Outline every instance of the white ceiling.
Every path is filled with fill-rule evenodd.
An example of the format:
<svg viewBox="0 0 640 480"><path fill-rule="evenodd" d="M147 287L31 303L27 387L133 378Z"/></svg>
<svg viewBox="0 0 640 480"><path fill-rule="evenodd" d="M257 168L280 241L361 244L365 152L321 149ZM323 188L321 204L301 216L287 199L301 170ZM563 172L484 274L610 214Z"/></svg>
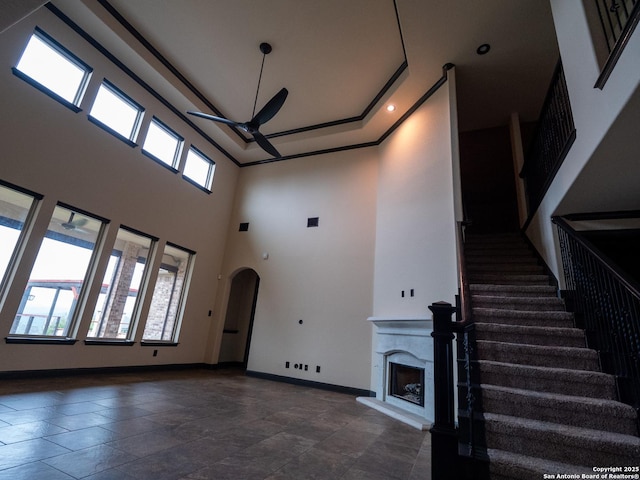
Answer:
<svg viewBox="0 0 640 480"><path fill-rule="evenodd" d="M197 110L245 122L251 118L262 58L258 44L269 41L274 50L265 59L257 110L283 86L290 92L280 112L260 129L286 158L376 141L442 77L444 63L456 64L460 131L506 125L511 112L518 112L524 121L536 120L558 55L549 2L538 0L321 0L108 0L115 12L97 0L53 0L54 4L182 112ZM272 159L269 155L229 126L190 116L190 120L210 136L240 165ZM476 54L477 46L489 42L492 51L482 57ZM398 105L394 114L384 110L388 102Z"/></svg>

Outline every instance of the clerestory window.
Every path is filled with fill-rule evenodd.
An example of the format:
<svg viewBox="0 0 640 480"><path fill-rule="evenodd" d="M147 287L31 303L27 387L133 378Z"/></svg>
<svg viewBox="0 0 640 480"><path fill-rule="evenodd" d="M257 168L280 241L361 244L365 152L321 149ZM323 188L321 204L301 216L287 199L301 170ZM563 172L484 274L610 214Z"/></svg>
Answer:
<svg viewBox="0 0 640 480"><path fill-rule="evenodd" d="M183 138L172 130L162 122L154 117L149 125L142 149L143 153L153 159L171 168L172 170L177 171L179 161L183 143Z"/></svg>
<svg viewBox="0 0 640 480"><path fill-rule="evenodd" d="M36 28L29 40L25 49L17 65L12 69L13 73L66 106L77 112L91 74L92 68L81 60L39 28Z"/></svg>
<svg viewBox="0 0 640 480"><path fill-rule="evenodd" d="M89 118L91 121L127 143L131 146L136 146L135 142L144 111L144 108L132 99L110 82L104 79L99 89L89 114Z"/></svg>
<svg viewBox="0 0 640 480"><path fill-rule="evenodd" d="M210 193L215 169L215 162L210 159L196 148L192 146L189 150L187 154L185 165L183 173L183 177L205 190Z"/></svg>

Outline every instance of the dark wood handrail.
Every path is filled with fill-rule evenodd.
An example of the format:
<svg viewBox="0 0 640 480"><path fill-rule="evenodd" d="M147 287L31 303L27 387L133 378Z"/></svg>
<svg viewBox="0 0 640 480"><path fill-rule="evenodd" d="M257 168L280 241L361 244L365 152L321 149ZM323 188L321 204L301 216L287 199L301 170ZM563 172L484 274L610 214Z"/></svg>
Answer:
<svg viewBox="0 0 640 480"><path fill-rule="evenodd" d="M471 317L472 313L471 304L471 297L466 265L466 261L464 249L464 242L465 228L470 225L470 221L458 221L457 224L457 236L456 234L458 257L458 270L460 294L460 318L458 322L456 322L456 328L460 329L471 323Z"/></svg>

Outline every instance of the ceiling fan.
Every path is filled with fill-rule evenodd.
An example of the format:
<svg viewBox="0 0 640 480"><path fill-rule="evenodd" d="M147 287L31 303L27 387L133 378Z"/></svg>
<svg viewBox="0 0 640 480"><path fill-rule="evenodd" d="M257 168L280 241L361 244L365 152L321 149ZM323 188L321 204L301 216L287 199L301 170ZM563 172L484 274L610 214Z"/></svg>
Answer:
<svg viewBox="0 0 640 480"><path fill-rule="evenodd" d="M69 230L84 231L80 229L89 221L85 218L81 218L74 220L75 212L71 212L69 218L67 222L61 223L61 225L64 229Z"/></svg>
<svg viewBox="0 0 640 480"><path fill-rule="evenodd" d="M286 100L288 93L287 89L283 88L271 98L257 114L255 112L265 58L272 50L271 44L266 43L260 43L260 50L263 54L262 64L254 104L252 119L247 122L238 122L224 118L200 112L188 111L187 113L192 115L201 117L238 128L247 133L251 134L259 146L268 153L277 158L282 157L278 151L259 130L259 127L274 117L278 112Z"/></svg>

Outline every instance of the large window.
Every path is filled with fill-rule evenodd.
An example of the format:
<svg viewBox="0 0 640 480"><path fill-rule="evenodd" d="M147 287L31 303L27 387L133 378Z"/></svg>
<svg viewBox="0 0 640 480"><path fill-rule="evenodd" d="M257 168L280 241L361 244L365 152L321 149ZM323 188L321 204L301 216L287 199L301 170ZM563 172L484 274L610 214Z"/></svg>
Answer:
<svg viewBox="0 0 640 480"><path fill-rule="evenodd" d="M188 279L192 261L193 253L168 243L164 250L161 265L159 269L152 300L143 336L143 341L150 341L173 342L177 341L182 307L186 296Z"/></svg>
<svg viewBox="0 0 640 480"><path fill-rule="evenodd" d="M151 122L147 131L142 150L144 154L168 166L177 171L177 167L184 139L160 121L154 117Z"/></svg>
<svg viewBox="0 0 640 480"><path fill-rule="evenodd" d="M134 328L140 296L139 294L145 275L148 257L155 240L147 236L142 235L125 228L120 228L117 237L102 284L98 300L93 315L88 337L100 339L110 339L131 340L134 335Z"/></svg>
<svg viewBox="0 0 640 480"><path fill-rule="evenodd" d="M215 169L215 163L200 151L193 147L191 147L187 154L183 175L192 182L210 192Z"/></svg>
<svg viewBox="0 0 640 480"><path fill-rule="evenodd" d="M89 117L92 121L133 146L136 138L144 110L141 106L108 81L104 80L99 89L89 114Z"/></svg>
<svg viewBox="0 0 640 480"><path fill-rule="evenodd" d="M73 324L78 304L94 254L96 244L103 230L104 221L67 207L58 205L55 209L31 272L20 306L10 330L10 335L45 337L74 337Z"/></svg>
<svg viewBox="0 0 640 480"><path fill-rule="evenodd" d="M77 111L92 70L88 65L72 54L40 29L36 28L13 72L17 75L64 104Z"/></svg>
<svg viewBox="0 0 640 480"><path fill-rule="evenodd" d="M8 271L11 261L14 256L27 220L36 202L36 197L31 194L24 193L15 189L0 183L0 289L0 293L4 290L8 275Z"/></svg>

